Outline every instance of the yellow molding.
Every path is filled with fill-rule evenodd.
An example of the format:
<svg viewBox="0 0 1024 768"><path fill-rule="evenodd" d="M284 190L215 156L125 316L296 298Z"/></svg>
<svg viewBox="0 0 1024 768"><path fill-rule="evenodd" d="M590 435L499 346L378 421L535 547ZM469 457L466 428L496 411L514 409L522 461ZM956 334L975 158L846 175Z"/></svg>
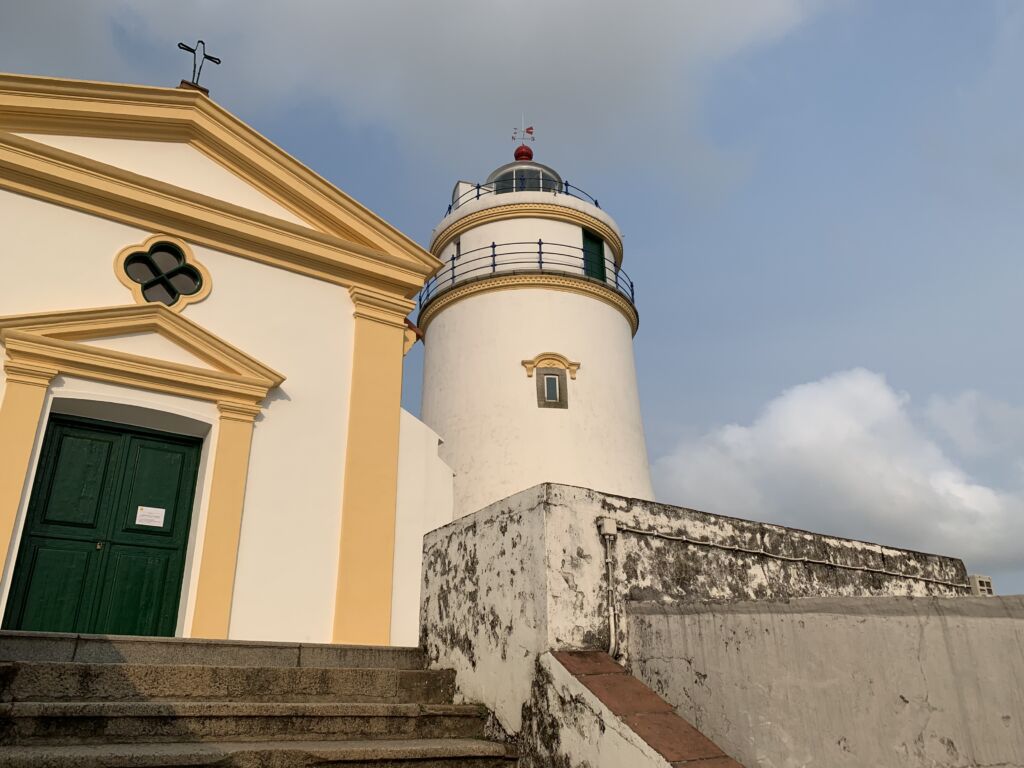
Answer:
<svg viewBox="0 0 1024 768"><path fill-rule="evenodd" d="M214 457L209 501L196 597L190 635L195 638L224 639L229 635L231 609L251 444L255 413L218 402L220 416Z"/></svg>
<svg viewBox="0 0 1024 768"><path fill-rule="evenodd" d="M348 432L345 466L333 636L335 643L389 644L393 574L403 351L406 327L404 318L409 309L406 303L393 303L389 308L380 301L381 297L353 290L356 312Z"/></svg>
<svg viewBox="0 0 1024 768"><path fill-rule="evenodd" d="M345 286L365 285L407 297L415 295L425 280L441 263L431 256L429 264L378 251L286 221L8 133L0 132L0 188L152 231L162 232L259 262Z"/></svg>
<svg viewBox="0 0 1024 768"><path fill-rule="evenodd" d="M536 368L541 367L549 367L560 368L567 370L571 379L575 380L577 372L582 364L571 361L566 357L558 353L550 352L546 352L538 355L531 359L520 361L526 370L527 377L532 378Z"/></svg>
<svg viewBox="0 0 1024 768"><path fill-rule="evenodd" d="M7 338L59 342L74 342L142 332L155 332L221 371L219 379L216 372L171 362L157 361L169 371L208 374L219 381L228 381L233 376L245 381L255 381L268 390L281 384L284 376L188 319L173 312L162 304L147 304L35 313L0 317L0 339ZM70 347L108 356L112 360L125 360L145 366L154 362L148 358L78 344Z"/></svg>
<svg viewBox="0 0 1024 768"><path fill-rule="evenodd" d="M438 257L451 242L465 232L481 225L497 221L519 218L541 218L562 221L589 229L600 236L610 246L616 264L621 265L623 257L623 246L620 236L614 229L598 218L572 208L550 203L514 203L482 209L457 220L433 237L430 248L431 252Z"/></svg>
<svg viewBox="0 0 1024 768"><path fill-rule="evenodd" d="M174 312L181 312L184 307L204 300L212 291L212 279L206 267L196 260L188 244L179 238L163 234L157 234L136 245L128 246L118 253L114 261L114 272L118 280L132 292L133 298L137 304L150 304L143 294L143 285L129 278L125 266L126 260L135 253L148 252L151 247L162 242L170 242L182 252L186 263L200 274L200 289L194 294L182 296L167 308Z"/></svg>
<svg viewBox="0 0 1024 768"><path fill-rule="evenodd" d="M4 346L6 383L0 410L0 529L0 558L10 552L15 520L25 490L30 456L39 427L48 384L59 373L136 388L178 395L216 403L220 415L192 631L196 637L227 638L253 423L269 390L283 382L283 376L159 303L117 307L0 317L0 342ZM144 330L156 332L216 367L216 371L87 345L83 341Z"/></svg>
<svg viewBox="0 0 1024 768"><path fill-rule="evenodd" d="M0 74L0 129L15 132L43 133L147 140L186 141L305 220L328 233L418 263L431 272L438 266L419 245L305 166L200 92L191 90Z"/></svg>
<svg viewBox="0 0 1024 768"><path fill-rule="evenodd" d="M37 369L35 378L26 379L19 370L21 366L11 365L9 361L4 365L7 376L0 408L0 512L0 567L5 567L8 554L12 552L11 541L14 534L17 516L26 487L36 435L39 428L46 397L49 380L42 377Z"/></svg>
<svg viewBox="0 0 1024 768"><path fill-rule="evenodd" d="M632 303L612 288L596 281L579 277L565 276L548 273L530 274L510 274L464 283L439 294L428 303L417 318L417 323L424 332L432 320L446 307L465 298L483 293L501 290L538 288L558 290L580 294L601 300L620 311L630 324L634 336L639 326L638 312Z"/></svg>
<svg viewBox="0 0 1024 768"><path fill-rule="evenodd" d="M391 324L406 329L405 318L415 307L415 301L397 297L379 291L375 291L362 287L353 287L348 291L355 307L354 317L370 319L387 324Z"/></svg>

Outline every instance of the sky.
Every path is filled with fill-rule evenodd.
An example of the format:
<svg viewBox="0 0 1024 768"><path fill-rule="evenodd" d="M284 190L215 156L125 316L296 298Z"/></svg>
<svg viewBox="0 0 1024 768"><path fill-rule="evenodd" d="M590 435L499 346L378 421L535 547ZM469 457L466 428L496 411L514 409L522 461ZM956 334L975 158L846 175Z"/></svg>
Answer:
<svg viewBox="0 0 1024 768"><path fill-rule="evenodd" d="M971 572L992 575L999 594L1024 593L1024 364L1019 333L1024 323L1024 2L987 0L752 0L662 1L323 0L199 2L0 0L0 71L173 86L191 74L191 60L175 46L202 37L224 64L204 67L202 81L216 101L425 246L457 179L479 180L512 157L511 129L524 118L536 128L535 157L599 199L624 232L625 269L636 282L641 324L634 344L649 452L659 501L961 557ZM422 348L407 357L404 405L418 413Z"/></svg>

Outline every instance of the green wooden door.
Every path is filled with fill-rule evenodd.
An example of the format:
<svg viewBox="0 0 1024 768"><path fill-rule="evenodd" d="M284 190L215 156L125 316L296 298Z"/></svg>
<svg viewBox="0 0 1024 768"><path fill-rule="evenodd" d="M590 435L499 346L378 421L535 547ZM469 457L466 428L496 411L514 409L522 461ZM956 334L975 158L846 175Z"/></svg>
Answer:
<svg viewBox="0 0 1024 768"><path fill-rule="evenodd" d="M606 274L604 248L604 243L602 239L587 230L583 230L584 274L602 281L606 281Z"/></svg>
<svg viewBox="0 0 1024 768"><path fill-rule="evenodd" d="M54 416L48 425L4 617L4 629L171 636L175 629L200 449L200 440L88 420Z"/></svg>

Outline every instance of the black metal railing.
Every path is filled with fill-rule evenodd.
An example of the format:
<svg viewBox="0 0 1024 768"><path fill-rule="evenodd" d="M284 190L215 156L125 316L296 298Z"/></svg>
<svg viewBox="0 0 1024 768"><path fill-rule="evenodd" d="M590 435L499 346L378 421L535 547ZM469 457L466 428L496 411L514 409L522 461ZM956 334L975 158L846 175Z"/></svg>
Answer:
<svg viewBox="0 0 1024 768"><path fill-rule="evenodd" d="M589 202L600 208L598 200L581 189L571 184L567 181L558 181L552 178L538 178L523 175L509 179L500 179L487 183L482 184L478 183L452 200L448 206L445 216L449 215L463 204L471 200L475 200L487 195L529 191L542 192L549 192L556 195L563 194Z"/></svg>
<svg viewBox="0 0 1024 768"><path fill-rule="evenodd" d="M586 251L583 247L536 240L488 245L468 251L453 254L446 259L446 266L427 281L419 296L420 310L436 296L464 281L483 278L496 274L534 273L538 272L566 274L603 283L635 303L635 288L633 282L611 257Z"/></svg>

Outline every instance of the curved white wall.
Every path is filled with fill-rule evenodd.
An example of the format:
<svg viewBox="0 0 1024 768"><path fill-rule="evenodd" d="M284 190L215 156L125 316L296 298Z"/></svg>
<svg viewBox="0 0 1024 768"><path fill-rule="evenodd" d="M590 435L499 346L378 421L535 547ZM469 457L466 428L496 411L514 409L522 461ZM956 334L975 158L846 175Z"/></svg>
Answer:
<svg viewBox="0 0 1024 768"><path fill-rule="evenodd" d="M542 482L557 482L640 498L653 499L639 404L630 324L618 310L600 299L554 289L526 288L479 293L443 308L426 329L422 418L444 441L439 455L455 471L454 515L467 515L488 504ZM557 352L581 364L576 380L568 379L568 409L540 408L537 402L536 379L528 377L521 361L545 352Z"/></svg>

